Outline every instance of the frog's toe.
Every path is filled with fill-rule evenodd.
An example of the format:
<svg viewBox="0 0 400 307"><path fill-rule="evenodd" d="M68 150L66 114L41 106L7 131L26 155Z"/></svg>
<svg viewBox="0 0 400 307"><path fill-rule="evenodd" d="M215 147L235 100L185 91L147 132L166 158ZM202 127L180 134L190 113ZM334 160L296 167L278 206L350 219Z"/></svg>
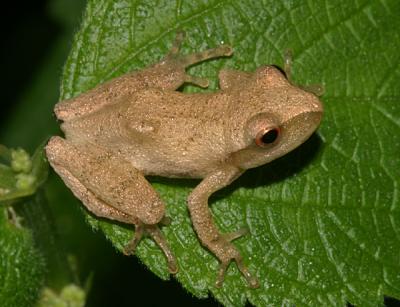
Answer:
<svg viewBox="0 0 400 307"><path fill-rule="evenodd" d="M170 55L175 55L179 54L179 53L182 43L186 36L185 31L181 30L180 30L178 31L177 31L175 39L171 47L170 51Z"/></svg>
<svg viewBox="0 0 400 307"><path fill-rule="evenodd" d="M221 57L231 56L233 52L233 49L228 45L220 45L220 46L199 52L194 53L183 56L180 58L180 62L186 67L190 66L203 61L210 59Z"/></svg>
<svg viewBox="0 0 400 307"><path fill-rule="evenodd" d="M140 223L136 225L134 238L127 244L123 250L124 255L133 255L138 244L144 235L149 235L156 243L161 249L167 258L168 268L171 274L177 274L178 270L177 262L175 257L170 249L166 239L162 233L157 225L151 225ZM161 223L169 223L170 221L169 217L164 217L161 221Z"/></svg>
<svg viewBox="0 0 400 307"><path fill-rule="evenodd" d="M175 259L171 260L173 261L168 261L168 269L171 274L176 274L179 270Z"/></svg>
<svg viewBox="0 0 400 307"><path fill-rule="evenodd" d="M186 74L184 80L184 82L193 84L198 86L202 88L206 88L209 86L209 82L207 79L199 77L193 76Z"/></svg>
<svg viewBox="0 0 400 307"><path fill-rule="evenodd" d="M185 67L187 67L206 60L220 57L231 56L233 52L232 48L228 45L223 45L203 51L190 54L186 55L181 55L180 50L182 43L185 37L185 31L178 31L175 40L172 45L169 53L166 59L173 59L179 62Z"/></svg>
<svg viewBox="0 0 400 307"><path fill-rule="evenodd" d="M128 256L130 255L134 255L138 241L134 240L131 240L123 249L122 251L124 255Z"/></svg>
<svg viewBox="0 0 400 307"><path fill-rule="evenodd" d="M238 230L233 232L227 233L221 235L226 241L230 242L243 236L249 234L249 232L248 228L244 227L239 229Z"/></svg>
<svg viewBox="0 0 400 307"><path fill-rule="evenodd" d="M169 244L168 244L166 239L161 231L157 225L146 225L146 233L148 233L161 249L163 252L166 258L167 258L168 268L171 274L175 274L178 272L178 268L175 256L174 255L170 249Z"/></svg>
<svg viewBox="0 0 400 307"><path fill-rule="evenodd" d="M292 73L291 75L292 70L292 66L293 52L291 49L286 49L284 53L284 70L287 80L292 84L294 84L292 78ZM304 90L310 92L319 97L323 95L325 91L324 86L320 84L310 84L312 85L298 86Z"/></svg>
<svg viewBox="0 0 400 307"><path fill-rule="evenodd" d="M221 261L218 272L217 279L214 285L218 288L222 287L222 286L227 269L230 263L233 259L236 263L238 268L246 280L250 288L257 288L259 287L259 283L257 278L252 275L249 271L247 267L243 262L243 259L239 253L237 251L237 255L234 258L226 259L221 260Z"/></svg>
<svg viewBox="0 0 400 307"><path fill-rule="evenodd" d="M135 233L135 234L131 241L129 241L127 245L124 247L123 252L126 255L133 255L135 252L136 248L138 244L142 238L144 234L144 229L143 224L139 224L136 226Z"/></svg>
<svg viewBox="0 0 400 307"><path fill-rule="evenodd" d="M286 49L284 53L284 70L286 77L288 80L288 81L292 83L291 69L292 65L293 51L290 49Z"/></svg>
<svg viewBox="0 0 400 307"><path fill-rule="evenodd" d="M247 266L244 265L242 257L238 257L240 258L235 258L235 260L239 269L245 278L247 282L251 288L257 288L259 287L259 283L257 278L250 273L247 267Z"/></svg>

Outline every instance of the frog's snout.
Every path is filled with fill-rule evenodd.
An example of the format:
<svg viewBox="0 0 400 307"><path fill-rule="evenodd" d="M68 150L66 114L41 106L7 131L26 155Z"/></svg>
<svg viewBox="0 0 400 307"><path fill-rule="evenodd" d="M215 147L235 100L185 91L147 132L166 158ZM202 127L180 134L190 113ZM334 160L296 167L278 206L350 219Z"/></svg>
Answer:
<svg viewBox="0 0 400 307"><path fill-rule="evenodd" d="M315 97L310 103L311 104L309 112L311 114L308 116L312 117L312 123L313 121L316 125L317 126L319 125L322 119L323 115L323 106L321 102L318 98Z"/></svg>
<svg viewBox="0 0 400 307"><path fill-rule="evenodd" d="M310 111L312 112L319 113L320 117L320 119L322 119L323 111L323 106L321 102L318 97L317 97L313 95L312 99L310 101Z"/></svg>
<svg viewBox="0 0 400 307"><path fill-rule="evenodd" d="M323 111L323 106L319 98L315 95L311 93L306 93L300 97L302 101L295 109L297 110L292 113L297 113L296 116L300 116L301 120L306 126L310 125L315 127L315 129L318 127L322 119L324 110Z"/></svg>
<svg viewBox="0 0 400 307"><path fill-rule="evenodd" d="M318 97L310 93L297 96L293 103L292 108L288 108L288 119L284 123L283 128L286 134L286 152L287 152L295 148L301 144L311 136L319 126L323 116L323 106Z"/></svg>

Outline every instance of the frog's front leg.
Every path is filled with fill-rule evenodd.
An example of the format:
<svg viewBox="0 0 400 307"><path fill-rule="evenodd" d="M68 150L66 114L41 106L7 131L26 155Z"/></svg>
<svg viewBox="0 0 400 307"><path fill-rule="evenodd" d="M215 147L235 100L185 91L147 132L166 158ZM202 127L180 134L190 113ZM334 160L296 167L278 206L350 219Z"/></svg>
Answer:
<svg viewBox="0 0 400 307"><path fill-rule="evenodd" d="M214 223L211 213L208 207L208 198L215 192L228 185L242 174L244 171L232 166L225 166L207 177L193 190L188 199L188 205L193 225L201 242L212 252L213 252L220 261L220 266L215 286L220 287L222 285L226 271L231 261L235 261L239 269L247 281L251 288L256 288L259 286L256 278L250 274L248 268L244 265L242 257L237 249L230 241L239 237L245 233L242 229L236 232L227 234L221 234Z"/></svg>
<svg viewBox="0 0 400 307"><path fill-rule="evenodd" d="M136 225L135 235L124 251L127 255L132 253L144 234L149 234L161 248L166 256L170 273L177 273L176 261L169 247L165 238L157 225L164 220L165 207L158 195L141 173L127 161L115 155L93 145L73 144L59 137L52 137L46 147L46 152L49 162L65 183L71 189L75 196L81 200L88 210L98 216L119 221L125 223Z"/></svg>
<svg viewBox="0 0 400 307"><path fill-rule="evenodd" d="M293 53L291 49L286 49L284 55L284 71L287 79L291 84L295 84L292 79L292 65ZM319 84L309 84L311 85L306 85L302 86L296 85L299 87L307 91L312 93L318 97L323 95L325 91L323 85Z"/></svg>
<svg viewBox="0 0 400 307"><path fill-rule="evenodd" d="M180 48L185 35L182 31L178 33L169 53L161 62L151 67L147 71L148 74L154 74L154 79L152 77L153 87L158 87L164 89L174 90L179 88L183 83L190 83L204 88L208 87L209 83L207 79L189 75L185 72L188 67L207 60L215 58L228 56L232 55L232 48L227 45L223 45L203 51L186 55L182 55L180 52Z"/></svg>
<svg viewBox="0 0 400 307"><path fill-rule="evenodd" d="M215 48L183 56L180 52L180 46L184 37L184 32L179 32L174 42L168 55L158 63L139 71L135 71L116 78L99 85L93 89L76 97L59 102L55 107L54 111L58 119L64 120L68 120L79 117L86 114L95 112L105 106L113 103L122 97L132 95L137 92L147 88L158 88L164 90L175 90L185 83L191 83L203 87L208 87L208 79L191 76L186 73L186 68L197 63L210 59L232 55L232 49L226 45L221 45Z"/></svg>

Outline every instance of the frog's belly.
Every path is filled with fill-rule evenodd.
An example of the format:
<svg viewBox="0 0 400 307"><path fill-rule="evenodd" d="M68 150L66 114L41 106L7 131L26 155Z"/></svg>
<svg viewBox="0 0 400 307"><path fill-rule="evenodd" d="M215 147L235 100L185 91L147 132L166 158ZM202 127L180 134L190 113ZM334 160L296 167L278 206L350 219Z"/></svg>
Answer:
<svg viewBox="0 0 400 307"><path fill-rule="evenodd" d="M144 175L150 175L166 177L175 178L203 178L213 171L212 170L216 168L217 164L213 167L210 167L210 165L205 163L194 165L190 163L185 164L185 162L179 161L153 161L151 162L142 164L140 169Z"/></svg>

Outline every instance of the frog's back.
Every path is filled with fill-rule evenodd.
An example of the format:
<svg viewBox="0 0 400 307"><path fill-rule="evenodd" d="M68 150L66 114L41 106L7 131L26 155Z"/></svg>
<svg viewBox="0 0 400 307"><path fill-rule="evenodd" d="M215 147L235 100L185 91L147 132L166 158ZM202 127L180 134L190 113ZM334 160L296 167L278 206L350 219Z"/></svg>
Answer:
<svg viewBox="0 0 400 307"><path fill-rule="evenodd" d="M227 101L215 94L184 94L174 91L166 91L155 89L145 89L135 94L123 97L114 104L105 106L95 111L66 122L62 126L67 138L76 142L91 143L102 147L121 155L146 175L157 175L169 177L202 177L224 157L226 152L224 136L224 112L226 112Z"/></svg>
<svg viewBox="0 0 400 307"><path fill-rule="evenodd" d="M121 147L128 159L146 174L170 177L202 177L225 156L224 123L223 113L226 112L226 102L222 99L218 99L217 94L184 94L173 91L162 91L153 89L144 92L134 101L127 102L129 106L124 117L124 128L127 146Z"/></svg>

